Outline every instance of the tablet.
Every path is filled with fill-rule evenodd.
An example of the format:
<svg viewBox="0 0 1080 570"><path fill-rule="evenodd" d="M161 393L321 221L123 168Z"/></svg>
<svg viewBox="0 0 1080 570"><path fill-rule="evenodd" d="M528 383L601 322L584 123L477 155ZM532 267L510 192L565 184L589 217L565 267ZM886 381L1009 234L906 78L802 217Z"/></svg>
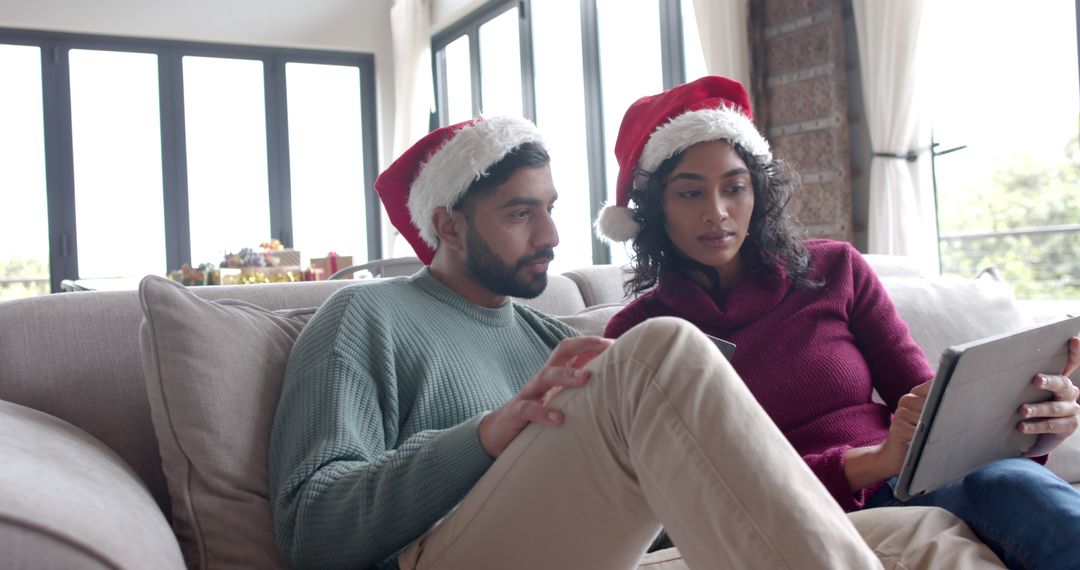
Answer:
<svg viewBox="0 0 1080 570"><path fill-rule="evenodd" d="M1038 436L1020 433L1015 427L1022 419L1018 411L1022 404L1049 400L1053 394L1033 387L1032 380L1037 373L1061 374L1067 361L1067 343L1069 338L1080 334L1080 317L1069 317L951 347L944 352L894 490L894 496L903 501L937 489L990 462L1021 455L1033 446Z"/></svg>
<svg viewBox="0 0 1080 570"><path fill-rule="evenodd" d="M724 357L730 362L734 354L736 346L735 344L711 335L705 334L720 350Z"/></svg>

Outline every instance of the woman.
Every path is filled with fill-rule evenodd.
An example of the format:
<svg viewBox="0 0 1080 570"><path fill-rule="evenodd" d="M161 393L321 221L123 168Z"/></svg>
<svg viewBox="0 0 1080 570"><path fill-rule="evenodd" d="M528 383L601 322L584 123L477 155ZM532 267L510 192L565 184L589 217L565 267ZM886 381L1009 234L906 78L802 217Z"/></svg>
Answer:
<svg viewBox="0 0 1080 570"><path fill-rule="evenodd" d="M890 486L900 469L934 373L871 269L855 249L843 242L795 239L785 207L794 189L793 178L752 124L749 98L740 83L719 77L707 77L638 101L626 112L615 148L620 167L616 204L603 209L596 231L611 241L632 240L635 255L628 290L642 295L610 320L604 335L615 338L647 318L666 315L687 318L706 333L737 344L733 366L810 467L846 511L896 504ZM1071 338L1065 376L1038 376L1033 382L1053 394L1053 402L1028 405L1018 430L1041 435L1030 456L995 462L952 484L906 503L944 507L959 516L1011 567L1075 567L1080 561L1080 494L1043 467L1047 454L1078 427L1080 391L1065 377L1080 365L1080 340ZM871 400L875 388L886 405Z"/></svg>

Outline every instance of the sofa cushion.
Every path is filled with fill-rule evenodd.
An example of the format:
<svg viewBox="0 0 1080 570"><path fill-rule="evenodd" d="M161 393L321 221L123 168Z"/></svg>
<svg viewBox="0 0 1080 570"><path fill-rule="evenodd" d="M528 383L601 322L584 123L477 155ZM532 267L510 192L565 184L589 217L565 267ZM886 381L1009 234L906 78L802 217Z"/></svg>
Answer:
<svg viewBox="0 0 1080 570"><path fill-rule="evenodd" d="M1012 289L1006 282L987 277L972 279L952 277L929 277L887 276L880 279L907 325L913 337L923 350L932 365L936 368L945 349L950 346L1021 328L1028 324L1017 307Z"/></svg>
<svg viewBox="0 0 1080 570"><path fill-rule="evenodd" d="M567 315L574 314L586 308L587 304L584 300L577 284L569 278L563 275L549 274L547 287L540 295L531 299L515 299L515 301L529 306L549 315Z"/></svg>
<svg viewBox="0 0 1080 570"><path fill-rule="evenodd" d="M586 306L616 303L624 303L629 300L624 290L624 283L631 275L628 268L612 264L589 266L566 272L563 274L577 284Z"/></svg>
<svg viewBox="0 0 1080 570"><path fill-rule="evenodd" d="M268 500L267 461L269 434L289 353L296 338L314 309L273 312L241 301L207 301L176 283L157 277L147 277L140 285L140 298L144 314L141 336L143 363L152 417L172 502L174 527L189 568L285 568L275 542Z"/></svg>
<svg viewBox="0 0 1080 570"><path fill-rule="evenodd" d="M608 321L617 313L626 306L621 303L612 303L590 307L573 315L556 317L557 319L584 335L602 336Z"/></svg>
<svg viewBox="0 0 1080 570"><path fill-rule="evenodd" d="M51 415L16 404L0 400L0 501L0 565L4 568L130 568L183 569L184 561L168 522L143 483L132 469L115 452L86 432Z"/></svg>

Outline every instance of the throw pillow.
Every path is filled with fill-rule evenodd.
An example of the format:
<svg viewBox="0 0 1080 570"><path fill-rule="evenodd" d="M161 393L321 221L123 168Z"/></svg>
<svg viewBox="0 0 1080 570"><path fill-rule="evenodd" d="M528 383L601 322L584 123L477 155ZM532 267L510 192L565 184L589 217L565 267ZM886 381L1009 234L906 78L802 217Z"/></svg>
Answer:
<svg viewBox="0 0 1080 570"><path fill-rule="evenodd" d="M269 436L287 360L296 337L315 309L271 311L240 301L209 301L201 299L184 287L161 277L146 277L138 289L144 317L141 333L141 350L151 412L173 508L173 525L189 568L286 568L276 546L268 500L267 463Z"/></svg>
<svg viewBox="0 0 1080 570"><path fill-rule="evenodd" d="M1017 306L1012 289L1007 282L989 278L969 279L954 277L882 277L881 281L910 330L912 336L923 350L932 365L936 368L945 349L950 346L1018 329L1027 324Z"/></svg>

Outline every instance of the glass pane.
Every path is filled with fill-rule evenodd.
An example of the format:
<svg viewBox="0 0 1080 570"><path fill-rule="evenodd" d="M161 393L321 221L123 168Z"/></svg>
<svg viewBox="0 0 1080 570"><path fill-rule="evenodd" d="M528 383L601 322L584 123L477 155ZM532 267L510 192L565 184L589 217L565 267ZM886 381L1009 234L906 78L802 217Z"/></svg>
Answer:
<svg viewBox="0 0 1080 570"><path fill-rule="evenodd" d="M559 196L553 215L561 239L550 272L557 273L592 264L591 222L593 215L590 206L588 159L586 144L584 95L579 0L546 0L532 5L537 125L543 132L552 157L552 172Z"/></svg>
<svg viewBox="0 0 1080 570"><path fill-rule="evenodd" d="M447 108L448 124L453 124L473 118L472 101L471 70L469 41L467 36L463 36L446 46L445 53L448 110Z"/></svg>
<svg viewBox="0 0 1080 570"><path fill-rule="evenodd" d="M358 67L347 66L288 63L286 69L291 183L292 217L294 232L294 247L300 251L305 267L309 258L326 256L329 252L352 256L354 264L367 261L364 171L363 164L360 76Z"/></svg>
<svg viewBox="0 0 1080 570"><path fill-rule="evenodd" d="M1080 149L1078 143L1080 110L1075 5L1073 0L1048 0L1020 5L1001 0L950 0L926 4L931 72L928 82L934 132L940 151L967 144L965 149L935 158L943 272L971 276L990 266L996 266L1022 299L1080 299L1080 191ZM1036 105L1013 100L1002 89L1002 78L1007 76L1009 85L1022 85L1024 94L1038 98ZM954 23L976 12L980 15L979 26L958 26Z"/></svg>
<svg viewBox="0 0 1080 570"><path fill-rule="evenodd" d="M50 292L49 251L43 129L41 78L41 53L39 47L27 46L0 45L0 81L4 86L0 91L0 301Z"/></svg>
<svg viewBox="0 0 1080 570"><path fill-rule="evenodd" d="M697 21L693 0L681 0L681 7L685 76L687 81L692 81L708 74Z"/></svg>
<svg viewBox="0 0 1080 570"><path fill-rule="evenodd" d="M150 54L81 50L71 50L69 54L71 95L72 128L79 278L132 277L166 273L157 56ZM118 223L118 211L123 211L123 223Z"/></svg>
<svg viewBox="0 0 1080 570"><path fill-rule="evenodd" d="M481 26L479 31L483 112L487 115L522 115L521 63L518 18L518 9L514 7Z"/></svg>
<svg viewBox="0 0 1080 570"><path fill-rule="evenodd" d="M614 158L614 147L622 117L631 103L642 96L656 94L663 89L659 11L657 0L597 0L597 10L604 122L605 150L609 203L614 201L614 187L619 168ZM629 260L629 242L611 247L612 263L623 264Z"/></svg>
<svg viewBox="0 0 1080 570"><path fill-rule="evenodd" d="M256 248L270 237L266 136L263 79L263 62L257 61L187 56L183 58L184 93L192 264L221 263L226 252L236 252L245 247Z"/></svg>

